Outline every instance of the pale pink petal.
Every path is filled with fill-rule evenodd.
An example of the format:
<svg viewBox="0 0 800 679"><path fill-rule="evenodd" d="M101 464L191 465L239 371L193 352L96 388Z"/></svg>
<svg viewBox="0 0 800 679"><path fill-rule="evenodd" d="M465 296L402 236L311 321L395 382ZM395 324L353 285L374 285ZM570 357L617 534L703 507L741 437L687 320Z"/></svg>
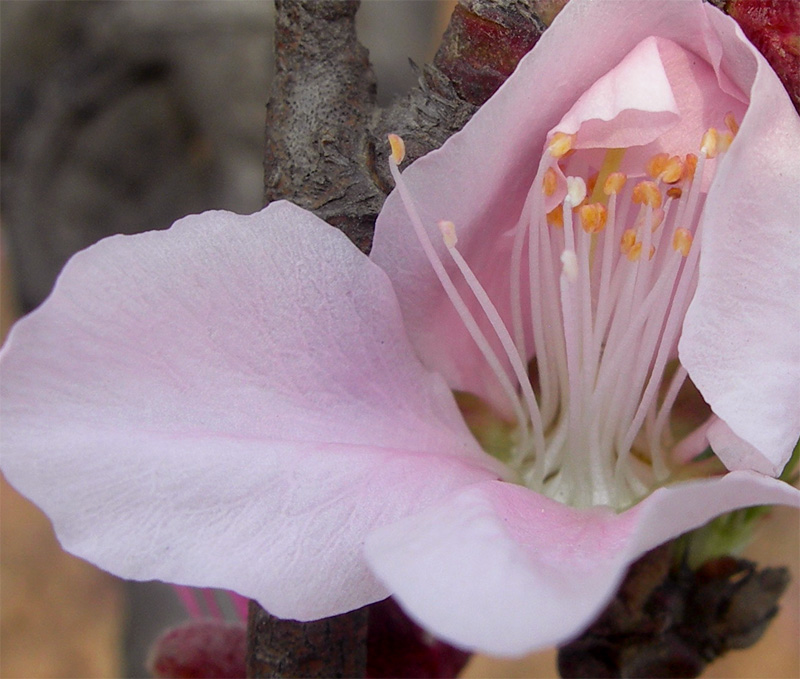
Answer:
<svg viewBox="0 0 800 679"><path fill-rule="evenodd" d="M695 52L671 40L657 39L657 45L681 118L681 124L668 131L658 142L662 150L671 154L697 153L704 133L711 127L724 129L723 122L725 114L732 113L737 121L741 119L747 107L747 98L740 94L736 96L725 93L720 76L708 62L698 58Z"/></svg>
<svg viewBox="0 0 800 679"><path fill-rule="evenodd" d="M75 256L64 270L49 300L15 327L2 353L2 469L11 482L49 513L64 547L122 576L171 580L193 585L225 587L259 599L278 615L304 618L332 615L386 596L387 592L367 575L359 550L365 532L423 506L459 485L496 476L499 469L470 436L443 380L422 368L405 337L397 302L387 277L336 230L289 203L277 203L251 217L215 212L183 219L168 231L110 238Z"/></svg>
<svg viewBox="0 0 800 679"><path fill-rule="evenodd" d="M504 656L515 656L569 640L590 624L612 596L628 564L653 547L732 509L759 504L785 504L800 507L800 491L786 484L751 472L733 472L722 478L698 481L659 490L631 510L618 515L605 508L574 509L517 486L491 481L463 489L443 503L377 531L367 539L367 558L378 577L385 582L406 611L434 634L461 647Z"/></svg>
<svg viewBox="0 0 800 679"><path fill-rule="evenodd" d="M483 283L504 318L508 319L508 268L513 230L537 171L547 137L583 93L614 68L642 41L652 36L672 41L710 66L696 66L662 55L668 79L674 70L678 80L688 68L716 74L720 87L731 96L724 100L739 111L740 82L724 73L722 41L732 21L724 17L721 28L713 15L721 12L698 1L642 2L638 0L616 0L612 2L569 2L529 55L523 58L514 74L459 133L450 138L442 148L413 163L403 173L422 217L445 262L447 257L436 227L439 220L451 220L457 227L460 251ZM504 400L495 381L444 294L417 241L397 192L390 195L379 218L371 257L389 274L398 294L411 339L426 364L441 372L453 387L474 392L502 407ZM682 104L692 110L702 93L683 86L675 95L679 110Z"/></svg>
<svg viewBox="0 0 800 679"><path fill-rule="evenodd" d="M651 143L679 121L678 109L667 74L664 67L656 38L648 38L635 47L620 63L591 86L552 130L572 134L580 131L573 148L609 148L639 146Z"/></svg>
<svg viewBox="0 0 800 679"><path fill-rule="evenodd" d="M749 469L773 476L779 476L784 464L775 465L756 448L736 435L724 421L715 416L704 433L708 440L708 444L729 470L740 470Z"/></svg>
<svg viewBox="0 0 800 679"><path fill-rule="evenodd" d="M727 58L732 75L738 83L754 72L750 94L751 102L737 136L720 164L706 204L698 289L686 317L679 349L681 360L712 409L738 437L760 452L767 467L779 474L800 434L800 209L798 182L800 178L800 121L776 75L750 43L738 42L731 44ZM720 22L720 30L741 34L726 22ZM722 448L716 451L724 460L730 453Z"/></svg>

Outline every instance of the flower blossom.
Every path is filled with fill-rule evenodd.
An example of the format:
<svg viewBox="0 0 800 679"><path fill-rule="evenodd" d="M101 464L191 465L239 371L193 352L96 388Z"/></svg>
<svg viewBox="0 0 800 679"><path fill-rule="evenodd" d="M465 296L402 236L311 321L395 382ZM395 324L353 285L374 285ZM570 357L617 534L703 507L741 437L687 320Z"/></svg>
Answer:
<svg viewBox="0 0 800 679"><path fill-rule="evenodd" d="M698 0L655 3L571 1L502 88L443 147L400 171L401 141L395 137L392 170L398 185L380 214L370 259L314 215L281 201L250 217L215 211L182 219L168 231L108 238L71 259L44 305L16 325L2 353L2 469L12 483L49 513L63 547L121 576L236 590L280 617L307 620L335 615L392 596L427 630L463 648L513 656L570 639L591 622L612 595L628 565L642 553L733 509L762 504L800 505L800 492L778 478L800 433L797 195L800 122L774 73L729 18ZM680 408L695 388L709 408L704 422L687 421Z"/></svg>

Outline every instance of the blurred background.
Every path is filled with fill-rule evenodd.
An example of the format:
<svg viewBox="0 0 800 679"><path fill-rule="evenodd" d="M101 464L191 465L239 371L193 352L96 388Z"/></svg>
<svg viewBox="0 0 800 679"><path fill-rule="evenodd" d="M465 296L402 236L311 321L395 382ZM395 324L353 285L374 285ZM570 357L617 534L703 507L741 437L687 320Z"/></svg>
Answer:
<svg viewBox="0 0 800 679"><path fill-rule="evenodd" d="M267 0L158 1L154 0L73 1L1 0L0 9L0 322L3 335L14 318L41 303L68 256L107 235L168 227L178 216L215 208L251 213L261 206L264 109L272 66L272 3ZM170 588L160 583L124 583L64 553L57 545L48 520L0 479L0 676L10 679L30 677L142 677L146 649L161 629L186 617ZM359 33L377 73L380 99L385 104L417 81L408 59L421 63L431 59L452 9L452 0L365 0L358 16ZM795 578L778 619L755 649L732 654L709 669L707 677L800 677L800 589ZM788 565L798 577L798 513L777 509L747 554L764 564ZM470 677L556 677L553 651L512 662L475 657L463 675Z"/></svg>

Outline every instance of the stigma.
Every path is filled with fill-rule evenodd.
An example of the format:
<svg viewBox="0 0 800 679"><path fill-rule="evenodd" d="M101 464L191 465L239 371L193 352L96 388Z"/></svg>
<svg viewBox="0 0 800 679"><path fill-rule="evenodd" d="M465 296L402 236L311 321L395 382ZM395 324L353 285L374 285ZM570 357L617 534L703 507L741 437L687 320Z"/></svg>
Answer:
<svg viewBox="0 0 800 679"><path fill-rule="evenodd" d="M739 127L729 113L722 122L727 131L710 128L690 153L653 152L643 160L627 162L625 149L608 149L601 160L596 150L581 151L579 134L554 133L544 146L537 173L511 236L508 297L494 300L459 249L458 225L445 219L437 224L442 243L434 245L428 225L423 224L399 169L403 141L393 135L390 168L419 242L446 293L510 403L516 432L511 449L504 454L519 482L558 501L578 507L605 505L621 511L668 481L676 469L669 452L676 446L672 412L688 374L677 360L677 347L683 321L697 284L706 186Z"/></svg>

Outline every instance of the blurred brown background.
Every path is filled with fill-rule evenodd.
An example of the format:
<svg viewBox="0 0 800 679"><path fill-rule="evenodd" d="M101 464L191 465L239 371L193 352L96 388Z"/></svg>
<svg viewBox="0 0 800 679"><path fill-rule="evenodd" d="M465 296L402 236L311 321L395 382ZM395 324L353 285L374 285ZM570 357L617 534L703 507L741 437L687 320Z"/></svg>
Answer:
<svg viewBox="0 0 800 679"><path fill-rule="evenodd" d="M166 227L181 215L217 207L250 213L261 206L263 115L271 65L271 3L265 0L66 2L2 0L0 7L0 91L2 266L0 310L3 336L16 314L40 304L68 255L108 234ZM64 553L57 545L47 518L0 479L0 677L142 677L144 650L160 629L183 616L169 589L159 584L125 584ZM407 58L420 62L430 59L452 8L451 0L366 0L359 16L360 35L370 51L384 102L416 82ZM707 677L800 677L800 589L795 578L779 616L759 645L748 651L731 654L708 670ZM777 509L747 554L764 564L788 565L796 577L800 571L798 513ZM556 677L553 651L512 662L475 657L464 677Z"/></svg>

